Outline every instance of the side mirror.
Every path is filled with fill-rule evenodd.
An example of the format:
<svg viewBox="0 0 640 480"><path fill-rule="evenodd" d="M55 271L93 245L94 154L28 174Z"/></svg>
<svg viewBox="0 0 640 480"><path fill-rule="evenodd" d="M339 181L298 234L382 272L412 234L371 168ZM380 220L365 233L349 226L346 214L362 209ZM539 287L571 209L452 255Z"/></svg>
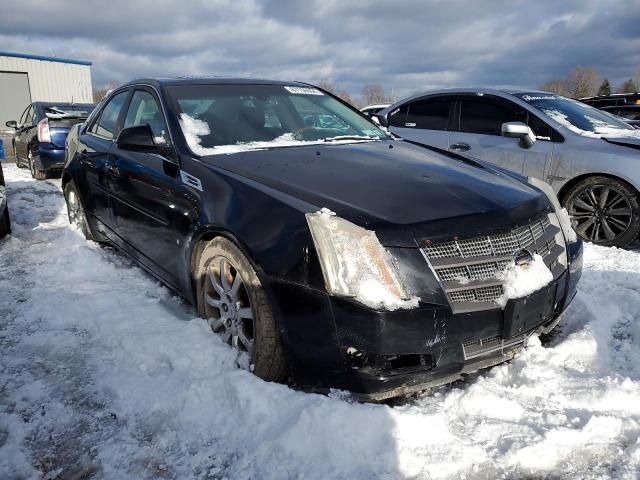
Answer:
<svg viewBox="0 0 640 480"><path fill-rule="evenodd" d="M380 115L376 113L375 113L371 115L372 121L384 127L388 128L388 122L387 118L383 115Z"/></svg>
<svg viewBox="0 0 640 480"><path fill-rule="evenodd" d="M127 150L137 150L141 151L148 150L153 150L158 147L153 140L153 134L150 128L146 123L142 125L137 125L121 130L116 140L116 144L119 148Z"/></svg>
<svg viewBox="0 0 640 480"><path fill-rule="evenodd" d="M5 122L5 125L10 128L16 129L18 128L17 121L13 120L10 120Z"/></svg>
<svg viewBox="0 0 640 480"><path fill-rule="evenodd" d="M536 140L536 137L530 128L522 122L507 122L502 124L501 131L502 136L507 137L520 139L520 146L527 149L532 147Z"/></svg>

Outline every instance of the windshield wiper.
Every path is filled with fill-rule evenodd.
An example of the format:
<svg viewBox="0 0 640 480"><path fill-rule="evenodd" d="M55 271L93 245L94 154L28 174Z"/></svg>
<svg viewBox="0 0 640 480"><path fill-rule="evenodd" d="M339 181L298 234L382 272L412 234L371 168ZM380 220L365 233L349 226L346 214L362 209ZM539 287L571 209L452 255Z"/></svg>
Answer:
<svg viewBox="0 0 640 480"><path fill-rule="evenodd" d="M324 139L324 142L329 142L345 140L379 140L379 138L378 137L374 137L361 135L340 135L342 136L329 137Z"/></svg>

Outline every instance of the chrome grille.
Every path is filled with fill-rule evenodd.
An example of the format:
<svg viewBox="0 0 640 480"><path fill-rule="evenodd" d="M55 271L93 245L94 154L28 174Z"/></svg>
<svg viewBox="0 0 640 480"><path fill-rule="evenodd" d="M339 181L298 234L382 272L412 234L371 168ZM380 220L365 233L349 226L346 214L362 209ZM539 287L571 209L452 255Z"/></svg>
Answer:
<svg viewBox="0 0 640 480"><path fill-rule="evenodd" d="M498 274L504 270L512 260L513 255L520 249L526 249L543 257L545 261L556 277L560 274L558 257L564 254L564 241L559 247L556 238L561 238L559 226L552 223L548 215L544 215L523 226L515 227L508 231L486 236L482 236L466 239L438 242L427 242L424 246L424 252L443 285L451 303L455 311L467 311L497 307L496 300L503 294L503 287L497 280Z"/></svg>
<svg viewBox="0 0 640 480"><path fill-rule="evenodd" d="M463 343L463 349L465 360L467 360L490 353L502 350L503 352L517 347L524 343L525 339L524 334L505 341L500 334L480 339L467 341Z"/></svg>

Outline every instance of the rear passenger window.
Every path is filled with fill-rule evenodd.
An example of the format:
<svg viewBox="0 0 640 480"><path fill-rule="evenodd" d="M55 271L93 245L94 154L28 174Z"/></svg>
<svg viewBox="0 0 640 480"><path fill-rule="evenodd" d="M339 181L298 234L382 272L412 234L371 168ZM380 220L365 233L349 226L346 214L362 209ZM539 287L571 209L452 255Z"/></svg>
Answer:
<svg viewBox="0 0 640 480"><path fill-rule="evenodd" d="M166 144L168 141L167 128L165 122L163 113L157 101L150 92L140 90L136 90L130 103L123 128L147 124L151 129L155 144Z"/></svg>
<svg viewBox="0 0 640 480"><path fill-rule="evenodd" d="M389 126L394 127L398 127L403 128L406 126L406 122L409 104L405 104L394 110L389 114Z"/></svg>
<svg viewBox="0 0 640 480"><path fill-rule="evenodd" d="M506 122L518 122L527 123L527 112L518 106L510 102L505 102L488 99L463 99L461 103L460 126L460 131L470 133L500 136L502 124Z"/></svg>
<svg viewBox="0 0 640 480"><path fill-rule="evenodd" d="M91 132L102 137L111 139L115 136L118 119L127 96L129 92L125 91L115 95L106 105L100 115L98 120L94 123L90 129Z"/></svg>
<svg viewBox="0 0 640 480"><path fill-rule="evenodd" d="M434 98L419 100L409 104L408 114L406 121L406 126L420 129L441 130L447 130L448 126L449 114L452 101L449 97L437 97Z"/></svg>

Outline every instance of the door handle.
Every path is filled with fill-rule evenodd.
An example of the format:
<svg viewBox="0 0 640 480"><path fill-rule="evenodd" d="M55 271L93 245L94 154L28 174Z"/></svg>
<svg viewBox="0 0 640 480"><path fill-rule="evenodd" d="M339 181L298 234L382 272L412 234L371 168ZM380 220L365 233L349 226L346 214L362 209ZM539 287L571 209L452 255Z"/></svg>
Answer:
<svg viewBox="0 0 640 480"><path fill-rule="evenodd" d="M89 163L88 160L87 150L85 149L79 153L79 161L83 164L87 164Z"/></svg>
<svg viewBox="0 0 640 480"><path fill-rule="evenodd" d="M451 150L460 151L467 151L471 148L469 144L460 142L462 143L456 143L451 145L449 149Z"/></svg>
<svg viewBox="0 0 640 480"><path fill-rule="evenodd" d="M107 173L112 176L116 177L120 175L120 173L119 168L115 165L111 164L107 164L106 167Z"/></svg>

